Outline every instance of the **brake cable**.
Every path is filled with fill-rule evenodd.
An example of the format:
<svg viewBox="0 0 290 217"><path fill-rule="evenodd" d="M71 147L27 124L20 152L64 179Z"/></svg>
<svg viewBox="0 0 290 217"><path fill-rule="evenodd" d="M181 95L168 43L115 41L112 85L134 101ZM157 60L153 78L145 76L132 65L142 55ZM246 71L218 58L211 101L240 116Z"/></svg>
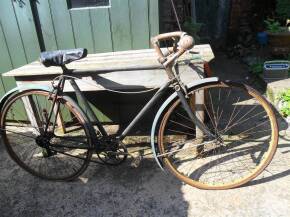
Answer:
<svg viewBox="0 0 290 217"><path fill-rule="evenodd" d="M176 19L179 30L182 31L181 24L180 25L180 20L179 20L177 12L176 7L173 0L171 0L171 3L174 14Z"/></svg>

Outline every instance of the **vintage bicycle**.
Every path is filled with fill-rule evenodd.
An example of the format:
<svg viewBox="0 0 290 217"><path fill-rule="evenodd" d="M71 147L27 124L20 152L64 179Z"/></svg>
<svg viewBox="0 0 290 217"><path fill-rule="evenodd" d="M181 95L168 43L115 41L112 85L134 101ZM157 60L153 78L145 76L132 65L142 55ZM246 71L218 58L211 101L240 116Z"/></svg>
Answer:
<svg viewBox="0 0 290 217"><path fill-rule="evenodd" d="M27 89L10 94L1 109L1 118L0 123L1 137L11 158L24 169L34 175L48 180L67 181L77 178L85 171L91 160L93 155L98 157L100 162L110 165L117 165L125 161L130 154L122 142L144 115L154 105L164 99L165 95L170 95L161 105L153 121L151 132L151 142L153 155L157 163L161 168L165 167L180 180L190 185L204 189L227 189L237 187L244 184L258 176L271 161L276 151L278 140L278 130L277 121L272 107L262 95L251 87L245 84L231 81L222 81L218 78L207 78L184 85L175 67L177 59L194 46L194 39L184 32L172 32L158 35L152 39L152 44L158 56L158 61L163 65L169 80L161 87L122 133L115 135L109 135L92 110L87 100L75 81L73 75L73 70L67 69L65 65L73 61L83 58L87 55L86 49L45 52L41 54L41 61L46 67L53 66L63 67L63 74L54 79L51 91L47 91L35 89ZM81 108L77 102L63 91L65 82L70 82L82 104L86 105L86 112ZM165 50L160 48L163 41L172 42L170 47ZM195 103L197 97L203 99L202 103Z"/></svg>

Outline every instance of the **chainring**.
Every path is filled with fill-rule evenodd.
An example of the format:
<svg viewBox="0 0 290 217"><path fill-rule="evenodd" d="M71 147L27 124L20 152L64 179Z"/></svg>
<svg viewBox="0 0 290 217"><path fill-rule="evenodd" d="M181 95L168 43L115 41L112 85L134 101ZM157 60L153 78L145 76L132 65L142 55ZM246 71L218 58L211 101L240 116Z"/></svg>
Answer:
<svg viewBox="0 0 290 217"><path fill-rule="evenodd" d="M121 164L127 159L128 153L127 149L124 144L121 143L116 141L112 141L109 143L115 143L111 145L106 149L108 150L103 150L99 152L97 152L97 155L100 161L107 165L114 166L120 165ZM111 147L113 148L110 148Z"/></svg>

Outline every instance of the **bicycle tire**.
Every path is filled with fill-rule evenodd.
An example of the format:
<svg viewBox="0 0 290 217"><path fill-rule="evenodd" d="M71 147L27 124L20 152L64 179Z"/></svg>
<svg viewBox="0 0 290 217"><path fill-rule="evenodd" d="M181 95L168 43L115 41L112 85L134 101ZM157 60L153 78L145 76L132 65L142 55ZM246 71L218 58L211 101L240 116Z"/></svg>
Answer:
<svg viewBox="0 0 290 217"><path fill-rule="evenodd" d="M202 105L195 105L195 109L199 106L204 115L202 119L205 126L222 139L222 143L214 140L211 141L205 134L202 138L197 136L198 132L196 127L187 116L187 120L183 118L177 113L183 110L180 100L176 99L169 107L162 119L158 135L158 141L159 155L165 165L172 174L182 181L190 185L201 189L216 190L220 190L234 188L242 185L257 177L268 165L271 161L277 148L278 140L278 127L276 117L271 105L268 102L260 93L247 85L231 82L218 82L214 84L205 84L189 90L189 98L192 99L198 93L202 93L205 101ZM233 96L245 94L241 100L232 100L220 96L222 90L231 89ZM219 108L227 109L232 108L236 109L230 113ZM174 137L172 132L174 125L176 128ZM251 114L253 114L248 120L244 118ZM218 108L213 108L215 104L219 104ZM260 127L258 131L252 131L258 127ZM184 158L190 156L192 160ZM235 119L239 124L234 124ZM189 138L185 141L181 141L185 138ZM219 122L216 121L219 116ZM177 118L180 122L176 122ZM193 165L189 165L191 161ZM212 90L219 90L219 92Z"/></svg>
<svg viewBox="0 0 290 217"><path fill-rule="evenodd" d="M93 152L92 135L91 137L92 127L88 122L82 111L73 100L67 97L61 97L57 99L60 108L57 116L54 111L51 120L59 118L65 118L60 123L56 123L56 126L49 136L53 135L47 143L45 148L38 144L43 133L45 126L48 125L49 129L53 129L53 122L46 120L47 114L51 107L53 98L50 96L49 92L37 90L29 90L12 95L7 101L2 108L2 113L0 123L0 127L2 136L2 140L10 157L22 168L33 175L44 179L56 181L69 181L75 179L85 171L89 164ZM65 124L64 120L70 118ZM34 118L30 115L34 113Z"/></svg>

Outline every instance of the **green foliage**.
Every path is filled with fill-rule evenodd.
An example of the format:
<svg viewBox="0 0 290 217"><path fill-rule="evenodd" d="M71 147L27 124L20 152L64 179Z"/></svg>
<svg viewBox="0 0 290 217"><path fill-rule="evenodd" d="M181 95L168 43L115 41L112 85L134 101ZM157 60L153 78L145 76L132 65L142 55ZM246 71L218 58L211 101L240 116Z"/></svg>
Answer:
<svg viewBox="0 0 290 217"><path fill-rule="evenodd" d="M268 19L263 22L265 22L267 31L271 33L277 33L284 32L285 30L285 28L281 26L281 24L277 21L273 19L269 19L271 18Z"/></svg>
<svg viewBox="0 0 290 217"><path fill-rule="evenodd" d="M282 103L282 108L280 110L283 116L286 117L290 116L290 89L289 89L284 92L280 94L279 99Z"/></svg>
<svg viewBox="0 0 290 217"><path fill-rule="evenodd" d="M199 33L201 28L203 25L203 23L195 23L190 19L192 18L187 18L185 22L183 23L183 27L184 31L191 35L192 36L193 36L197 44L198 43L200 42L200 38L198 34Z"/></svg>
<svg viewBox="0 0 290 217"><path fill-rule="evenodd" d="M263 70L263 63L261 62L256 62L258 63L254 63L250 65L251 72L257 75L262 74Z"/></svg>
<svg viewBox="0 0 290 217"><path fill-rule="evenodd" d="M289 18L290 18L290 0L277 0L276 8L276 12L280 19L284 21Z"/></svg>

